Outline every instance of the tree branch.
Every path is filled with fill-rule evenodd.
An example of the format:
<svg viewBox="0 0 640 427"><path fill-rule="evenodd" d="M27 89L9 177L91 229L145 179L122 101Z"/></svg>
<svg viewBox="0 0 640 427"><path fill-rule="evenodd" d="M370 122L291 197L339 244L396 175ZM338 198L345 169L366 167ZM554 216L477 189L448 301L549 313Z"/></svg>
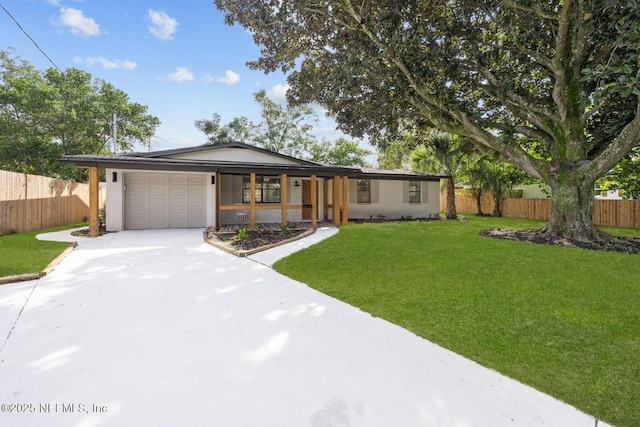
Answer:
<svg viewBox="0 0 640 427"><path fill-rule="evenodd" d="M640 143L640 96L638 96L638 105L635 118L623 128L623 129L607 148L600 153L594 160L583 166L585 173L592 176L599 176L609 171L636 146Z"/></svg>
<svg viewBox="0 0 640 427"><path fill-rule="evenodd" d="M512 91L505 90L499 79L487 68L477 65L475 68L486 78L491 88L495 89L498 93L486 90L487 86L481 86L487 93L493 97L502 98L507 103L520 111L518 115L522 118L548 131L550 130L544 121L558 122L558 118L544 109L540 108L533 104L528 102L524 97ZM501 92L505 96L498 96Z"/></svg>
<svg viewBox="0 0 640 427"><path fill-rule="evenodd" d="M559 17L559 26L555 44L556 48L556 52L552 61L555 78L555 83L552 95L554 101L558 107L558 111L562 120L565 121L567 117L568 108L565 102L565 97L562 93L566 90L567 78L563 64L563 60L565 56L569 34L569 23L566 18L572 5L573 0L566 0L563 4Z"/></svg>
<svg viewBox="0 0 640 427"><path fill-rule="evenodd" d="M530 2L534 5L531 7L527 7L515 1L511 0L504 0L504 4L513 9L533 13L542 18L555 21L560 20L558 15L544 10L538 2Z"/></svg>

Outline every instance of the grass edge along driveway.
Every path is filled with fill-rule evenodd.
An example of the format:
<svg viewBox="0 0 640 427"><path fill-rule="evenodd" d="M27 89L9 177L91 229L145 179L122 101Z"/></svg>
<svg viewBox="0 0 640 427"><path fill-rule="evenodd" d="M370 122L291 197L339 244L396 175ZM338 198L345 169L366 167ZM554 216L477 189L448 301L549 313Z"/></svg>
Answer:
<svg viewBox="0 0 640 427"><path fill-rule="evenodd" d="M568 403L597 418L618 426L640 426L640 285L640 256L493 239L478 236L479 230L485 228L541 228L543 222L505 218L472 217L470 221L451 221L374 224L352 224L342 227L337 235L275 263L276 270L313 288L405 328L422 337ZM607 228L610 233L640 237L640 230Z"/></svg>
<svg viewBox="0 0 640 427"><path fill-rule="evenodd" d="M38 273L44 270L47 266L70 246L70 242L59 242L43 241L37 240L35 236L39 234L80 227L87 224L73 224L46 229L0 236L0 278L10 276Z"/></svg>

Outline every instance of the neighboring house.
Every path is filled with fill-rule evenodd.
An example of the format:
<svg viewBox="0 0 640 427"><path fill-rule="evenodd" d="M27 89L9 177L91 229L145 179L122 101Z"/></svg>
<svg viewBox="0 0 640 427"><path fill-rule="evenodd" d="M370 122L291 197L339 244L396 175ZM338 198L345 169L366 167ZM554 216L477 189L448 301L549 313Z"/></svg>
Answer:
<svg viewBox="0 0 640 427"><path fill-rule="evenodd" d="M550 198L550 189L546 185L544 191L539 184L533 184L531 185L526 185L516 188L523 194L518 198L529 199L546 199ZM621 200L622 196L620 190L615 189L613 190L603 190L596 185L594 188L594 198L597 200Z"/></svg>
<svg viewBox="0 0 640 427"><path fill-rule="evenodd" d="M623 198L620 190L618 189L607 190L603 190L598 187L596 187L595 192L596 193L595 198L598 200L622 200Z"/></svg>
<svg viewBox="0 0 640 427"><path fill-rule="evenodd" d="M348 219L365 219L383 216L390 218L412 217L417 218L439 215L439 183L441 176L401 170L388 170L324 165L294 158L242 143L220 144L154 152L113 155L86 155L66 156L61 159L75 166L90 168L91 184L96 185L98 168L106 169L107 196L106 201L107 230L203 227L221 228L243 224L253 228L258 224L285 224L289 222L310 222L314 227L318 221L331 221L336 224L345 224Z"/></svg>

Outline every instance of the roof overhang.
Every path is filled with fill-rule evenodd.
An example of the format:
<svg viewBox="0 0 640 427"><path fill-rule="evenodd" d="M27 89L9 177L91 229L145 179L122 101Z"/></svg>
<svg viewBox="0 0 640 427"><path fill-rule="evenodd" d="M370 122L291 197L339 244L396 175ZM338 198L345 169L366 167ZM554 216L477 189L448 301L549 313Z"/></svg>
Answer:
<svg viewBox="0 0 640 427"><path fill-rule="evenodd" d="M316 164L280 164L200 160L195 160L168 158L154 158L120 155L75 155L62 157L61 161L69 163L76 167L92 167L116 169L125 169L167 171L199 172L212 173L218 172L223 173L247 173L251 172L280 174L300 173L306 175L331 176L352 176L360 170L344 167L325 166Z"/></svg>
<svg viewBox="0 0 640 427"><path fill-rule="evenodd" d="M445 175L438 175L400 169L386 169L362 168L355 174L355 178L360 179L400 180L429 181L437 181L448 177Z"/></svg>

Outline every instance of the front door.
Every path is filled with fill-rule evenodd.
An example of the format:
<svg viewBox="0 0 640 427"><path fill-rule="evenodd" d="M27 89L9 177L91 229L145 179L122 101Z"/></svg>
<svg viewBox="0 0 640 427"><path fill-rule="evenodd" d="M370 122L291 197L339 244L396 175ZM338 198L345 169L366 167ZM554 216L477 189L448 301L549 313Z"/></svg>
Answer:
<svg viewBox="0 0 640 427"><path fill-rule="evenodd" d="M311 220L312 209L311 190L311 184L310 180L302 180L302 220Z"/></svg>

